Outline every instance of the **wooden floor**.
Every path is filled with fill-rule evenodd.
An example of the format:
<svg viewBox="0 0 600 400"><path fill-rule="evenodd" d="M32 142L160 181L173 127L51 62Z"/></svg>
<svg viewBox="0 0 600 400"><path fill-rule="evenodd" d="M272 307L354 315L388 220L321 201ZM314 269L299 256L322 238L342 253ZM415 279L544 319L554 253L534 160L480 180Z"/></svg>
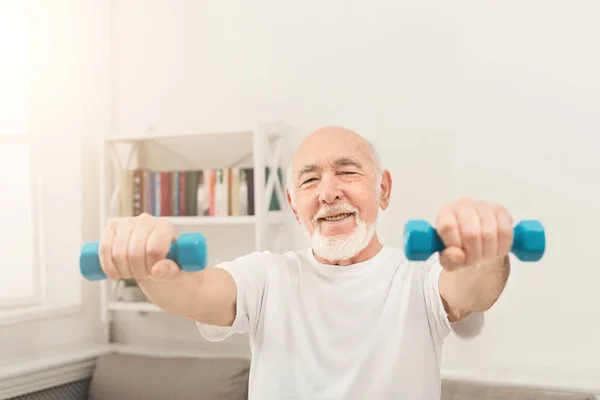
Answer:
<svg viewBox="0 0 600 400"><path fill-rule="evenodd" d="M442 385L442 395L441 400L547 400L597 400L596 396L592 394L574 394L543 391L531 389L511 388L500 388L483 385L466 383L454 381L444 381Z"/></svg>

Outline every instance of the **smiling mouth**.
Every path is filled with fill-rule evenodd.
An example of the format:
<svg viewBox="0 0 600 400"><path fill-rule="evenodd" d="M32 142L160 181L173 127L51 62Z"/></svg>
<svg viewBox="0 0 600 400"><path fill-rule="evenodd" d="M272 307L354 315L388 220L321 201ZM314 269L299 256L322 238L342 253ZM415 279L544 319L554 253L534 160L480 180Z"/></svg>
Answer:
<svg viewBox="0 0 600 400"><path fill-rule="evenodd" d="M353 213L345 213L341 214L337 214L337 215L320 218L317 220L321 221L325 221L332 222L339 221L352 216L355 214Z"/></svg>

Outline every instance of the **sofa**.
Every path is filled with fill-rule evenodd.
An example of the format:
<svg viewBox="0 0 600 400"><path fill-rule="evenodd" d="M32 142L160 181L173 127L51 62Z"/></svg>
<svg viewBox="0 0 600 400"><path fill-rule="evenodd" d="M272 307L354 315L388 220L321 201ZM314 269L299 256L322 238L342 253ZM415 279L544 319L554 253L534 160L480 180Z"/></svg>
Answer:
<svg viewBox="0 0 600 400"><path fill-rule="evenodd" d="M212 358L156 357L140 355L118 354L105 354L98 358L93 375L89 378L45 390L16 397L10 400L240 400L247 399L248 376L250 368L250 360L241 358ZM596 400L595 395L575 394L542 391L533 389L498 387L455 381L444 381L442 385L442 400L475 400L492 399L531 400L538 399L561 400Z"/></svg>

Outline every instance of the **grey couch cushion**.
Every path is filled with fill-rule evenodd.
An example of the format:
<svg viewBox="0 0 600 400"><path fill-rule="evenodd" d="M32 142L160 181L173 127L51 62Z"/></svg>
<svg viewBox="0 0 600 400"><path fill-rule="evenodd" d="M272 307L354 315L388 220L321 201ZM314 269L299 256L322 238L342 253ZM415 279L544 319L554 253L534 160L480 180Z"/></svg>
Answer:
<svg viewBox="0 0 600 400"><path fill-rule="evenodd" d="M154 357L137 355L111 354L99 357L90 387L89 400L96 400L192 400L212 400L216 399L229 400L247 400L248 378L250 363L248 359L215 358Z"/></svg>

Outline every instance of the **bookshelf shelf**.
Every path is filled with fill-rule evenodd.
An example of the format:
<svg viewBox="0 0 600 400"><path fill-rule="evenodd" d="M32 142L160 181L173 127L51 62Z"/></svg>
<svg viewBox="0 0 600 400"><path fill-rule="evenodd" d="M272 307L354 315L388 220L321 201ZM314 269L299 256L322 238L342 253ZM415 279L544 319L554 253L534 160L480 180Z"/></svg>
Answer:
<svg viewBox="0 0 600 400"><path fill-rule="evenodd" d="M174 226L199 226L222 225L250 225L258 223L258 217L251 215L253 216L167 216L161 217L169 220ZM286 214L281 211L271 211L264 217L270 223L282 223L286 222ZM124 217L112 217L107 219L110 220L118 219Z"/></svg>
<svg viewBox="0 0 600 400"><path fill-rule="evenodd" d="M165 311L151 303L142 301L131 302L121 301L112 301L108 303L108 309L114 311L125 311L148 312L163 312Z"/></svg>
<svg viewBox="0 0 600 400"><path fill-rule="evenodd" d="M153 130L148 130L146 133L138 134L115 135L107 139L114 142L154 141L159 141L172 142L182 140L197 140L201 137L204 141L207 138L223 138L228 136L237 139L247 137L251 138L253 131L251 130L245 130L217 131L213 132L209 131L203 132L182 132L174 134L162 134L158 133Z"/></svg>

